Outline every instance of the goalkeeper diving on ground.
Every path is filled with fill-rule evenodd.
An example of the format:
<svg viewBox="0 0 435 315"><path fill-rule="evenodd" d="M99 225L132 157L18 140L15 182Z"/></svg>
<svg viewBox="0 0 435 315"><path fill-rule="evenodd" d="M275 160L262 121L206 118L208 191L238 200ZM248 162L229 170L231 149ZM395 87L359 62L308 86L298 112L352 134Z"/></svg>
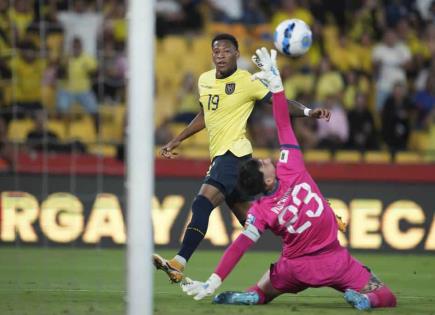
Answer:
<svg viewBox="0 0 435 315"><path fill-rule="evenodd" d="M334 213L305 167L301 151L292 128L291 122L280 74L276 65L276 51L272 50L270 55L266 48L261 48L252 59L261 71L253 75L253 79L261 80L272 93L273 114L278 130L278 136L281 149L279 160L275 166L270 159L249 159L241 164L239 175L239 187L251 196L261 196L250 207L244 229L235 241L228 247L214 271L207 281L203 282L187 279L181 285L183 291L199 300L214 293L230 273L246 251L259 239L264 231L268 229L281 238L283 246L280 258L270 268L259 281L245 292L226 291L213 297L213 304L265 304L284 293L298 293L308 288L321 287L330 287L344 293L344 299L356 309L367 310L372 308L396 306L396 298L389 288L363 264L350 255L347 249L340 245L337 238L338 227Z"/></svg>
<svg viewBox="0 0 435 315"><path fill-rule="evenodd" d="M211 40L212 58L216 68L202 74L198 80L199 98L201 107L199 113L183 131L161 149L162 157L170 159L175 158L178 146L186 139L205 128L209 137L211 165L197 195L194 199L192 205L192 218L185 232L181 246L176 256L171 259L166 259L157 254L153 254L153 262L157 269L166 273L172 282L180 282L184 276L184 270L189 260L205 236L209 225L209 218L214 208L225 202L243 227L245 223L247 211L250 206L252 199L239 191L237 187L238 170L241 164L252 157L252 146L246 135L246 129L247 121L254 107L270 101L271 93L266 87L257 80L250 80L251 75L248 71L237 69L237 60L240 55L236 38L229 34L219 34ZM323 108L310 109L295 101L288 100L289 109L293 117L309 117L329 120L330 112Z"/></svg>

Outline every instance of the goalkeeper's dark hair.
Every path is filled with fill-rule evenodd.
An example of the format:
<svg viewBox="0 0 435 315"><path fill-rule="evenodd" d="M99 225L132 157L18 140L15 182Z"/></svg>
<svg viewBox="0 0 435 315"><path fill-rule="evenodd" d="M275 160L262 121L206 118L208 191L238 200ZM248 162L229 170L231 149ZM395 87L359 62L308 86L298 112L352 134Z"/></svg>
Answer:
<svg viewBox="0 0 435 315"><path fill-rule="evenodd" d="M260 164L258 160L254 159L249 159L240 166L239 173L238 185L241 190L250 196L254 196L266 192L266 187L264 181L264 174L260 170Z"/></svg>
<svg viewBox="0 0 435 315"><path fill-rule="evenodd" d="M222 33L217 35L212 39L211 44L212 48L214 43L214 42L220 40L226 40L230 41L237 50L239 49L238 41L237 40L233 35L226 33Z"/></svg>

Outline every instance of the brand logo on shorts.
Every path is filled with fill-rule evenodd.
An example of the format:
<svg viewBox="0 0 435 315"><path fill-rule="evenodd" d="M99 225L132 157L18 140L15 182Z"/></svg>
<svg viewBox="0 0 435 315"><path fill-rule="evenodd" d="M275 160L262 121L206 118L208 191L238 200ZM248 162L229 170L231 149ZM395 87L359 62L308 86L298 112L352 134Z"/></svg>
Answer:
<svg viewBox="0 0 435 315"><path fill-rule="evenodd" d="M234 94L233 93L235 90L235 83L227 83L225 87L225 93L228 95Z"/></svg>

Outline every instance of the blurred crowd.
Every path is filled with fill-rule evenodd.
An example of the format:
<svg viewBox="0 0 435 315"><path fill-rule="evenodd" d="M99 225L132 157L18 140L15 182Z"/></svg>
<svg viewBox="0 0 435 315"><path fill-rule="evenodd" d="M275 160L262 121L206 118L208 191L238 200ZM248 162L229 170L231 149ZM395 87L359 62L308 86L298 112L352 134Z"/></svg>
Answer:
<svg viewBox="0 0 435 315"><path fill-rule="evenodd" d="M200 33L204 30L231 32L238 37L242 47L239 67L254 71L249 63L249 55L260 45L271 47L271 35L275 26L285 19L298 18L307 22L312 28L314 39L313 46L306 56L294 60L280 56L280 66L288 98L297 100L312 107L321 106L332 111L332 118L329 123L307 119L295 119L294 124L299 139L304 149L317 149L388 150L393 153L402 150L435 150L435 1L429 0L403 1L399 0L381 1L370 0L360 1L326 1L280 0L272 1L250 0L211 0L207 1L208 15L201 15L201 1L160 1L161 8L157 31L159 37ZM249 131L256 147L276 147L276 133L270 107L256 107L249 123ZM173 122L188 121L197 111L194 97L196 90L191 73L187 73L177 91L176 113L168 118ZM207 24L207 18L211 20L212 25ZM166 129L168 124L162 123Z"/></svg>
<svg viewBox="0 0 435 315"><path fill-rule="evenodd" d="M156 143L163 144L198 113L197 79L200 73L212 69L210 43L213 34L229 31L239 39L241 54L238 67L253 71L249 56L258 46L272 47L272 34L276 25L287 18L298 18L308 22L313 32L313 46L305 56L295 59L280 57L279 61L287 96L311 107L326 107L333 113L330 123L308 119L294 119L295 130L304 149L388 150L392 152L403 150L435 150L435 1L431 0L333 0L156 0L156 87L155 91L156 117ZM111 128L124 129L125 121L114 108L125 107L127 65L126 58L126 0L0 0L0 150L5 156L11 139L32 142L26 147L32 150L44 149L65 151L74 148L84 152L93 152L88 143L102 140L105 145L118 146L123 139L123 131L117 130L116 137L111 132L110 120L117 121ZM276 146L275 124L269 106L256 106L249 123L249 133L256 147L272 148ZM17 137L11 124L19 120L33 120L23 137ZM73 119L85 115L92 126L77 133L72 132ZM112 120L103 119L102 113L113 113ZM116 150L103 150L103 154L116 155ZM56 145L41 145L48 140ZM65 128L54 128L57 122Z"/></svg>
<svg viewBox="0 0 435 315"><path fill-rule="evenodd" d="M115 0L94 1L80 0L48 0L44 1L28 0L0 0L0 146L5 156L10 149L10 142L28 142L27 149L36 150L62 151L76 149L82 152L89 151L87 144L93 142L100 135L101 106L123 106L125 102L125 90L127 67L125 46L127 37L126 2ZM84 128L76 128L76 124L82 124Z"/></svg>

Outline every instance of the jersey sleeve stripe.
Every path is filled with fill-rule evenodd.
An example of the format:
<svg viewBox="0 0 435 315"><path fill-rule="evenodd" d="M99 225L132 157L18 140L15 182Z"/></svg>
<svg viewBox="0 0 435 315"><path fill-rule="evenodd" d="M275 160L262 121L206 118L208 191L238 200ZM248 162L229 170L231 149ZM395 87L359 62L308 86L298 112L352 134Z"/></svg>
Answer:
<svg viewBox="0 0 435 315"><path fill-rule="evenodd" d="M287 144L281 144L281 148L296 149L301 150L301 147L299 145Z"/></svg>
<svg viewBox="0 0 435 315"><path fill-rule="evenodd" d="M254 242L257 242L261 235L257 228L252 224L247 224L246 228L243 230L242 234L243 234Z"/></svg>

